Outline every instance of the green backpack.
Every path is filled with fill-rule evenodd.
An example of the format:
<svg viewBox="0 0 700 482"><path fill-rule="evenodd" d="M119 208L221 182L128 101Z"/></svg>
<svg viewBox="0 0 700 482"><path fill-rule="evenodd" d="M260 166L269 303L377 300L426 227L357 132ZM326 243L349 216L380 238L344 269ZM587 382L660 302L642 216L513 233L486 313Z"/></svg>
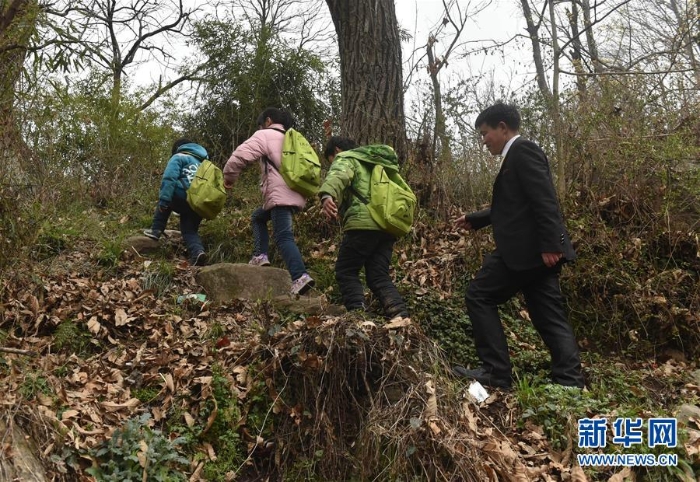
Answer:
<svg viewBox="0 0 700 482"><path fill-rule="evenodd" d="M352 155L366 164L375 164L371 171L370 186L370 196L368 200L351 187L352 193L366 205L373 220L385 231L397 237L405 236L409 231L412 225L417 204L417 199L410 187L396 169L387 169L383 165L371 163L371 157L360 156ZM353 154L362 150L381 152L389 148L391 154L395 155L389 146L377 145L352 150Z"/></svg>
<svg viewBox="0 0 700 482"><path fill-rule="evenodd" d="M221 169L206 158L199 166L187 191L187 202L194 211L205 219L212 220L222 211L226 201L226 193L223 181L223 175Z"/></svg>
<svg viewBox="0 0 700 482"><path fill-rule="evenodd" d="M307 198L311 198L317 194L321 184L321 163L314 149L303 135L291 127L286 132L279 129L273 129L285 134L282 148L281 165L280 169L266 157L266 162L278 171L289 187Z"/></svg>

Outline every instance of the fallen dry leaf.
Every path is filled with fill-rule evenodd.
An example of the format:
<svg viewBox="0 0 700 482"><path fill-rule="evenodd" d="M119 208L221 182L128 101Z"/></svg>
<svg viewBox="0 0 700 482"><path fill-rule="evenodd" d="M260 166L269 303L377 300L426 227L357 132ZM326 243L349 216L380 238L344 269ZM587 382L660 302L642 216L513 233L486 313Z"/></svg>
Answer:
<svg viewBox="0 0 700 482"><path fill-rule="evenodd" d="M183 416L188 427L192 428L195 424L195 421L191 414L188 412L184 412Z"/></svg>
<svg viewBox="0 0 700 482"><path fill-rule="evenodd" d="M205 441L204 446L204 447L207 452L208 458L212 461L216 461L217 459L216 453L213 447L210 443L206 442Z"/></svg>
<svg viewBox="0 0 700 482"><path fill-rule="evenodd" d="M77 417L79 414L78 410L67 410L63 412L61 416L61 420L64 421Z"/></svg>
<svg viewBox="0 0 700 482"><path fill-rule="evenodd" d="M128 323L129 320L127 315L124 309L120 308L119 308L115 310L114 319L115 317L115 324L117 327L122 326Z"/></svg>
<svg viewBox="0 0 700 482"><path fill-rule="evenodd" d="M91 333L95 334L99 334L99 333L101 329L101 325L98 320L96 316L93 316L88 320L87 325L88 329Z"/></svg>
<svg viewBox="0 0 700 482"><path fill-rule="evenodd" d="M385 329L391 329L409 326L411 323L411 319L409 318L396 317L384 326Z"/></svg>
<svg viewBox="0 0 700 482"><path fill-rule="evenodd" d="M165 383L166 388L172 393L175 393L175 388L173 379L172 374L168 373L164 375L161 375Z"/></svg>
<svg viewBox="0 0 700 482"><path fill-rule="evenodd" d="M608 482L632 482L636 480L636 477L632 471L630 467L625 467L624 469L616 473L608 479Z"/></svg>
<svg viewBox="0 0 700 482"><path fill-rule="evenodd" d="M439 436L442 431L439 427L435 421L430 421L428 424L431 429L431 430L435 436Z"/></svg>
<svg viewBox="0 0 700 482"><path fill-rule="evenodd" d="M142 439L139 443L139 451L137 455L138 460L141 467L145 469L147 467L148 461L147 455L148 451L148 444Z"/></svg>
<svg viewBox="0 0 700 482"><path fill-rule="evenodd" d="M573 482L588 482L588 479L583 470L580 466L576 465L574 465L571 470L571 477L570 481Z"/></svg>
<svg viewBox="0 0 700 482"><path fill-rule="evenodd" d="M120 410L124 408L135 408L141 404L140 400L136 398L132 398L127 401L122 403L118 403L109 401L104 401L100 404L109 412L115 412Z"/></svg>
<svg viewBox="0 0 700 482"><path fill-rule="evenodd" d="M692 429L687 429L688 434L688 438L684 444L684 447L688 455L692 458L700 454L700 431Z"/></svg>
<svg viewBox="0 0 700 482"><path fill-rule="evenodd" d="M424 417L427 421L437 417L438 408L437 407L437 398L435 392L434 386L432 380L428 380L425 384L426 390L428 394L428 397L424 411Z"/></svg>

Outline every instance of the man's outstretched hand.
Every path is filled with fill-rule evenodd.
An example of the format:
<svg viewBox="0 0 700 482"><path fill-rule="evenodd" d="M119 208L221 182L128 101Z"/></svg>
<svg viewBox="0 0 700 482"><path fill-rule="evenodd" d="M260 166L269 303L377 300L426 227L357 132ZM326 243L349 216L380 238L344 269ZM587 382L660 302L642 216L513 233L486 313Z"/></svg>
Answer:
<svg viewBox="0 0 700 482"><path fill-rule="evenodd" d="M466 219L466 215L464 215L454 220L454 225L458 228L469 230L472 230L473 228L470 222Z"/></svg>

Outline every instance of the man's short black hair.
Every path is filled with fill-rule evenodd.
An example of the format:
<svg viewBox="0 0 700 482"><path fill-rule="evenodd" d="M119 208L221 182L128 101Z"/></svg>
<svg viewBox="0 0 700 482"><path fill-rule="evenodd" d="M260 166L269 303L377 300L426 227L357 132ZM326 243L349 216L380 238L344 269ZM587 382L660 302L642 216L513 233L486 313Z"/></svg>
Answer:
<svg viewBox="0 0 700 482"><path fill-rule="evenodd" d="M359 145L353 140L349 138L345 137L336 136L332 136L328 141L325 147L324 151L324 155L326 159L336 154L336 147L341 151L345 151L359 147Z"/></svg>
<svg viewBox="0 0 700 482"><path fill-rule="evenodd" d="M514 105L506 104L502 102L498 102L484 110L479 114L475 122L475 127L477 130L484 124L485 124L493 128L497 127L500 122L504 122L509 129L514 131L518 131L521 123L521 117L519 111Z"/></svg>
<svg viewBox="0 0 700 482"><path fill-rule="evenodd" d="M193 143L193 141L192 141L187 138L179 138L173 143L172 148L172 154L170 155L175 155L178 151L179 147L180 147L185 144Z"/></svg>

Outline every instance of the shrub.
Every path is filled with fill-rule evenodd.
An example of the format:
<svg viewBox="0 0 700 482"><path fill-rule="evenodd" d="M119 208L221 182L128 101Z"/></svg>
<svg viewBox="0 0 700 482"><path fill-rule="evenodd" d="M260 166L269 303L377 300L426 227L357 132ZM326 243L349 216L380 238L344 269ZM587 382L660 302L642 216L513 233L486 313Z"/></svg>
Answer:
<svg viewBox="0 0 700 482"><path fill-rule="evenodd" d="M121 482L127 480L141 480L170 482L187 480L183 470L190 462L178 453L177 448L185 440L181 438L170 440L159 431L149 428L150 414L146 413L137 418L131 419L121 428L115 430L111 438L98 447L89 452L95 464L86 471L100 482L105 481Z"/></svg>

